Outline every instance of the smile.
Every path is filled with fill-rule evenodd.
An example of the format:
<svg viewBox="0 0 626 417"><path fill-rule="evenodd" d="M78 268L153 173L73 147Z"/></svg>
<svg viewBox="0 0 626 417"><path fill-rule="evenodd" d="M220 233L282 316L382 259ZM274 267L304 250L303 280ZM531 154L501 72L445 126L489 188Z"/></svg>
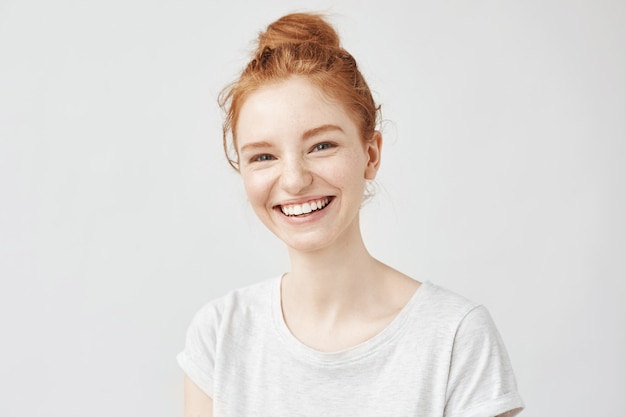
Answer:
<svg viewBox="0 0 626 417"><path fill-rule="evenodd" d="M315 211L319 211L325 208L329 204L333 197L327 197L321 199L313 200L306 202L302 204L297 204L281 205L279 206L282 213L287 216L302 216L307 215Z"/></svg>

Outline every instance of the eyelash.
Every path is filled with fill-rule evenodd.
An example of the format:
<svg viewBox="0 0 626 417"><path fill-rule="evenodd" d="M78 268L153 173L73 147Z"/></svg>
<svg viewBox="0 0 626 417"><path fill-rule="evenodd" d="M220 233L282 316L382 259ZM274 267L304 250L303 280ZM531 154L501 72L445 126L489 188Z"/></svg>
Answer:
<svg viewBox="0 0 626 417"><path fill-rule="evenodd" d="M251 162L263 162L275 159L272 155L268 154L260 154L251 158Z"/></svg>
<svg viewBox="0 0 626 417"><path fill-rule="evenodd" d="M323 142L314 146L312 149L313 152L317 152L329 149L335 147L336 145L332 143L327 142ZM320 147L324 147L322 148L320 150Z"/></svg>
<svg viewBox="0 0 626 417"><path fill-rule="evenodd" d="M336 145L332 143L328 142L324 142L314 145L310 152L318 152L326 150L335 147ZM250 162L264 162L276 159L273 155L264 153L265 154L254 155L250 160Z"/></svg>

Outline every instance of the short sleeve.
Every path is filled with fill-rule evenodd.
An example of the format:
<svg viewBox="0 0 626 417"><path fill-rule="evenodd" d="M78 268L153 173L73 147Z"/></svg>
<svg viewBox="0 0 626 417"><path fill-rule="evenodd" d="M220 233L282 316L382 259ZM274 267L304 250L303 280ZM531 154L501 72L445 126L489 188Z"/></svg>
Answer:
<svg viewBox="0 0 626 417"><path fill-rule="evenodd" d="M213 399L213 380L215 365L215 360L218 328L220 320L220 315L218 310L214 304L208 304L196 313L187 331L184 350L177 355L177 360L180 366L187 376L201 389Z"/></svg>
<svg viewBox="0 0 626 417"><path fill-rule="evenodd" d="M524 404L518 393L515 378L508 355L501 338L487 310L482 306L478 306L470 310L460 323L455 336L450 365L450 370L446 398L445 417L514 417L524 409Z"/></svg>

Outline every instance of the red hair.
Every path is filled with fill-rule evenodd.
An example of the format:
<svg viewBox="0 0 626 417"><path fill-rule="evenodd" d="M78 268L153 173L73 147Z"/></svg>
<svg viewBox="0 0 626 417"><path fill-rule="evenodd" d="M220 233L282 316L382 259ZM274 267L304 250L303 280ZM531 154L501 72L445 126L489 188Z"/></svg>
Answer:
<svg viewBox="0 0 626 417"><path fill-rule="evenodd" d="M225 114L223 126L223 143L226 156L231 166L238 171L237 140L235 131L241 106L248 96L261 87L270 83L284 80L292 76L304 76L330 97L342 103L358 125L364 141L370 141L376 129L377 118L380 107L375 104L370 90L358 68L355 60L347 51L342 48L336 31L319 14L295 13L286 15L272 23L258 38L258 46L251 60L241 74L238 80L226 87L221 93L218 101ZM228 137L232 137L232 145Z"/></svg>

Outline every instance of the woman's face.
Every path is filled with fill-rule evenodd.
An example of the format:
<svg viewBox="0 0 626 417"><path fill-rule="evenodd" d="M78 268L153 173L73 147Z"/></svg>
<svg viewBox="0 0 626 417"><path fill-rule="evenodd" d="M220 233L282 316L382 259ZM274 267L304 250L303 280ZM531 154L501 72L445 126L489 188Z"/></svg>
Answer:
<svg viewBox="0 0 626 417"><path fill-rule="evenodd" d="M364 195L365 180L375 178L378 167L382 139L378 132L367 144L361 139L358 127L340 104L332 100L304 77L293 77L283 81L262 87L247 98L242 106L236 127L237 147L244 186L249 200L258 217L270 230L290 247L299 251L317 251L334 245L348 244L352 238L359 238L358 214Z"/></svg>

